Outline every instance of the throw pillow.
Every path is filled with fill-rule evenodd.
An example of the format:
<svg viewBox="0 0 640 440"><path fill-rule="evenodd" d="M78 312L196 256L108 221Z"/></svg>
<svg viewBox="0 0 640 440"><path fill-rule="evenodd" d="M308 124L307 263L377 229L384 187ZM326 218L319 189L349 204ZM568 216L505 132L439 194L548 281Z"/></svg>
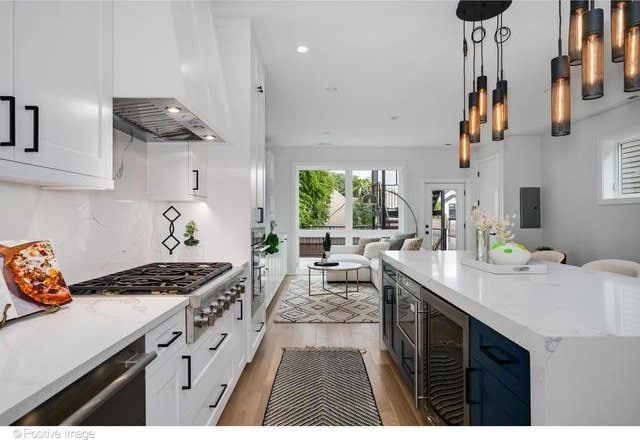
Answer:
<svg viewBox="0 0 640 440"><path fill-rule="evenodd" d="M411 238L405 240L401 248L401 250L405 250L414 251L420 250L423 240L423 238Z"/></svg>
<svg viewBox="0 0 640 440"><path fill-rule="evenodd" d="M389 250L390 242L373 242L365 245L363 256L369 259L380 258L380 252L383 251Z"/></svg>
<svg viewBox="0 0 640 440"><path fill-rule="evenodd" d="M379 241L379 239L377 238L364 238L360 237L358 243L358 247L356 251L357 254L362 255L364 254L364 249L366 245L366 244Z"/></svg>
<svg viewBox="0 0 640 440"><path fill-rule="evenodd" d="M390 241L391 245L389 250L401 250L403 244L406 239L413 238L415 237L415 233L408 233L406 234L397 234L393 237L392 237Z"/></svg>

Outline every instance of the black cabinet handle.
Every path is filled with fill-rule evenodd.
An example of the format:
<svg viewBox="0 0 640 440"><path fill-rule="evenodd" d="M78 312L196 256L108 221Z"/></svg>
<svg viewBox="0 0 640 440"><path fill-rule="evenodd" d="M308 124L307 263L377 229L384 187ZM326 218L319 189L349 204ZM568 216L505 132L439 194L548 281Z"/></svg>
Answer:
<svg viewBox="0 0 640 440"><path fill-rule="evenodd" d="M195 173L195 187L192 188L193 191L195 191L199 190L199 170L192 170L193 173Z"/></svg>
<svg viewBox="0 0 640 440"><path fill-rule="evenodd" d="M514 360L509 357L505 358L502 358L496 355L492 350L498 350L504 352L504 350L502 350L498 347L496 347L489 345L481 345L480 349L482 353L483 353L488 357L494 362L499 365L504 365L515 364ZM504 354L508 356L507 352Z"/></svg>
<svg viewBox="0 0 640 440"><path fill-rule="evenodd" d="M214 351L218 349L223 342L224 342L228 335L227 333L221 333L221 338L218 342L214 347L210 347L209 350Z"/></svg>
<svg viewBox="0 0 640 440"><path fill-rule="evenodd" d="M260 207L257 208L260 214L259 219L257 223L263 223L264 221L264 208Z"/></svg>
<svg viewBox="0 0 640 440"><path fill-rule="evenodd" d="M11 96L1 96L0 101L9 101L9 141L4 141L0 142L0 146L5 147L10 147L15 146L15 97Z"/></svg>
<svg viewBox="0 0 640 440"><path fill-rule="evenodd" d="M192 365L191 360L191 356L189 355L183 355L182 358L187 360L187 385L182 387L183 390L187 390L191 389L192 383L191 367Z"/></svg>
<svg viewBox="0 0 640 440"><path fill-rule="evenodd" d="M26 105L25 110L29 111L33 111L33 144L32 148L25 148L25 152L39 152L39 106Z"/></svg>
<svg viewBox="0 0 640 440"><path fill-rule="evenodd" d="M173 336L169 341L165 343L161 343L156 346L160 348L165 348L169 346L175 341L182 335L182 332L180 331L176 331L172 333L174 335Z"/></svg>
<svg viewBox="0 0 640 440"><path fill-rule="evenodd" d="M236 319L238 320L243 320L243 300L241 299L237 299L236 302L239 303L240 309L240 317Z"/></svg>
<svg viewBox="0 0 640 440"><path fill-rule="evenodd" d="M477 404L481 402L477 399L471 399L471 372L481 371L479 369L470 367L465 369L465 402L468 404Z"/></svg>
<svg viewBox="0 0 640 440"><path fill-rule="evenodd" d="M258 333L260 333L264 327L265 323L266 322L260 322L260 327L256 330L254 330Z"/></svg>
<svg viewBox="0 0 640 440"><path fill-rule="evenodd" d="M216 400L212 405L209 405L209 408L213 408L212 409L217 407L225 393L228 387L228 384L222 384L221 386L222 390L220 394Z"/></svg>
<svg viewBox="0 0 640 440"><path fill-rule="evenodd" d="M262 86L260 85L256 87L256 90L257 92L262 94L263 92L264 94L264 90Z"/></svg>

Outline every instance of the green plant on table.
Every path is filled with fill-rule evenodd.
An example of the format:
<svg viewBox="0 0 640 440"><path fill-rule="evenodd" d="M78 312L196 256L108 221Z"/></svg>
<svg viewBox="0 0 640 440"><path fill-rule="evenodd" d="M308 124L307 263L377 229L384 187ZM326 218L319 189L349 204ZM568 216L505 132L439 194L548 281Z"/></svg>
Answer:
<svg viewBox="0 0 640 440"><path fill-rule="evenodd" d="M329 233L327 232L323 240L323 248L325 252L330 252L331 248L331 238Z"/></svg>
<svg viewBox="0 0 640 440"><path fill-rule="evenodd" d="M200 243L195 237L195 235L198 230L197 224L194 220L190 220L185 226L184 238L188 238L183 243L187 246L196 246Z"/></svg>
<svg viewBox="0 0 640 440"><path fill-rule="evenodd" d="M269 247L266 251L267 253L272 254L279 252L279 238L274 232L270 232L265 239L265 244L269 246Z"/></svg>

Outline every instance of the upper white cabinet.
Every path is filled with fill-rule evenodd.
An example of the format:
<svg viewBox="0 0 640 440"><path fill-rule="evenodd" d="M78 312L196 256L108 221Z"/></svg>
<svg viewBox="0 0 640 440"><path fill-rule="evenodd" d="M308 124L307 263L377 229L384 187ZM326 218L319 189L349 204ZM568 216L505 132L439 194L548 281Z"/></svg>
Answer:
<svg viewBox="0 0 640 440"><path fill-rule="evenodd" d="M208 146L207 142L163 142L148 144L147 155L147 191L150 199L156 201L204 201L207 196L207 178Z"/></svg>
<svg viewBox="0 0 640 440"><path fill-rule="evenodd" d="M0 4L0 49L3 62L0 68L0 85L15 97L15 123L16 145L12 153L3 152L2 158L14 161L0 163L0 176L8 179L57 186L112 188L112 29L112 2L19 2ZM6 133L6 122L3 122L2 131ZM15 60L12 67L6 60ZM8 85L12 81L14 85L13 91ZM12 35L8 33L13 21ZM7 106L3 105L3 116Z"/></svg>
<svg viewBox="0 0 640 440"><path fill-rule="evenodd" d="M267 222L266 215L266 180L265 121L265 69L261 56L257 47L252 40L251 53L251 82L252 86L251 95L251 176L252 200L252 211L253 215L252 222L255 225L262 225Z"/></svg>
<svg viewBox="0 0 640 440"><path fill-rule="evenodd" d="M13 59L14 59L13 3L5 2L0 2L0 54L2 54L2 61L0 65L0 108L0 159L13 159L15 147L15 130L12 134L12 120L15 116L14 71Z"/></svg>
<svg viewBox="0 0 640 440"><path fill-rule="evenodd" d="M175 98L228 142L231 123L228 99L215 26L208 2L185 1L181 2L116 2L114 16L114 96L122 98Z"/></svg>

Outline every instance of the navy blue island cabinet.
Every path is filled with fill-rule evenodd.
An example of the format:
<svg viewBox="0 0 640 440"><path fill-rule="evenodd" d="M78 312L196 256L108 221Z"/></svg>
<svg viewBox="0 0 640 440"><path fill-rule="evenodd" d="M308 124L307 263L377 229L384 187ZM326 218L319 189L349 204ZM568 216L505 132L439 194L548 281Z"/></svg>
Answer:
<svg viewBox="0 0 640 440"><path fill-rule="evenodd" d="M476 319L469 317L469 367L466 371L468 388L466 397L469 408L471 425L488 425L492 426L505 425L511 426L531 424L530 407L530 371L529 352L523 348Z"/></svg>

